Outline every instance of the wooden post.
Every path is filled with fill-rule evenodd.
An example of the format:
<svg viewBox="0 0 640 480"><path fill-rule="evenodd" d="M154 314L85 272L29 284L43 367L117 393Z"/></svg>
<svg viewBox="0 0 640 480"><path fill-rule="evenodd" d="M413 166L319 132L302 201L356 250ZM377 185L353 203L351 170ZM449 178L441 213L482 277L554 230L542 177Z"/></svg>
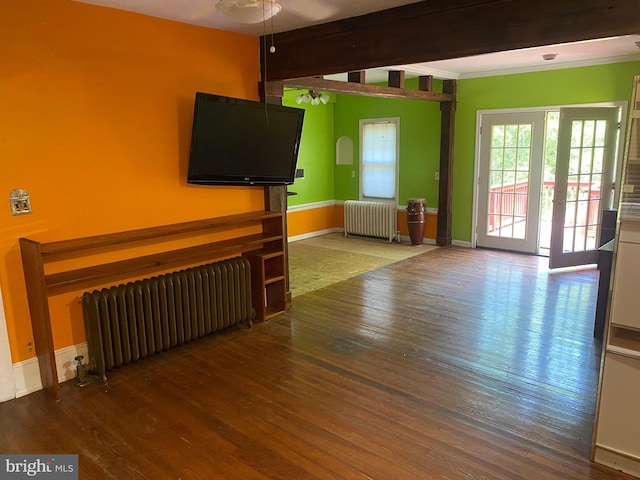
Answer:
<svg viewBox="0 0 640 480"><path fill-rule="evenodd" d="M420 76L419 91L392 86L384 87L359 83L364 80L364 71L349 72L349 82L340 82L311 77L281 81L267 82L264 97L269 103L281 102L285 85L297 88L307 88L356 95L363 95L381 98L404 98L428 101L439 101L441 106L441 146L438 221L436 240L437 245L451 245L451 221L453 170L453 157L456 99L456 80L447 80L443 81L443 91L439 93L431 92L433 76ZM286 213L286 189L279 187L265 187L265 209ZM390 75L390 82L401 85L404 72L398 71ZM288 252L285 245L287 265L288 270ZM290 292L287 275L287 291Z"/></svg>
<svg viewBox="0 0 640 480"><path fill-rule="evenodd" d="M432 91L433 77L432 75L428 75L426 76L420 76L419 79L419 84L418 89L421 91L425 91L430 92Z"/></svg>
<svg viewBox="0 0 640 480"><path fill-rule="evenodd" d="M264 203L265 209L271 211L283 213L284 256L285 268L285 285L286 297L288 304L292 299L290 287L289 276L288 243L288 227L286 214L287 210L287 186L264 186ZM277 91L271 91L272 89L266 88L266 84L261 83L259 88L261 92L262 101L269 104L282 105L282 98L284 94L284 89L282 85Z"/></svg>
<svg viewBox="0 0 640 480"><path fill-rule="evenodd" d="M352 72L348 72L348 82L357 83L362 83L362 84L366 83L365 80L365 71L350 71Z"/></svg>
<svg viewBox="0 0 640 480"><path fill-rule="evenodd" d="M56 401L60 401L60 389L57 371L46 284L40 244L24 238L20 238L20 246L28 301L34 340L39 366L42 386L46 393Z"/></svg>
<svg viewBox="0 0 640 480"><path fill-rule="evenodd" d="M454 96L454 100L450 102L443 102L440 104L441 114L441 141L440 152L439 193L436 244L442 246L450 245L452 240L451 235L452 206L453 190L453 168L454 154L455 120L456 101ZM455 80L445 80L443 83L443 93L448 93L455 96L457 89L457 84Z"/></svg>
<svg viewBox="0 0 640 480"><path fill-rule="evenodd" d="M393 70L388 72L388 87L403 88L405 87L405 72L398 70Z"/></svg>

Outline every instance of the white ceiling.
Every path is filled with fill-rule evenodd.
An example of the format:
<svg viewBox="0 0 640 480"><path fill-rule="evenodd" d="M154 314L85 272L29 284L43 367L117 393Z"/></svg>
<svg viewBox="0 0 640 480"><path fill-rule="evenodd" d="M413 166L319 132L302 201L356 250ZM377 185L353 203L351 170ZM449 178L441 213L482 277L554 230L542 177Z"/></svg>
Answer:
<svg viewBox="0 0 640 480"><path fill-rule="evenodd" d="M407 78L423 75L432 75L436 78L458 79L609 63L640 60L640 35L620 37L533 48L411 65L399 65L367 70L366 78L367 82L385 81L387 77L386 70L393 69L405 70ZM278 15L264 23L252 24L240 24L232 22L216 10L216 0L74 0L84 3L119 9L194 25L258 36L266 34L287 31L395 7L415 2L415 0L278 0L283 9ZM542 54L557 53L556 60L543 61ZM326 77L331 79L346 80L346 73Z"/></svg>
<svg viewBox="0 0 640 480"><path fill-rule="evenodd" d="M238 24L229 20L216 10L217 0L74 0L79 2L114 8L206 27L258 36L268 33L282 32L360 15L416 2L416 0L276 0L282 7L282 11L264 24Z"/></svg>
<svg viewBox="0 0 640 480"><path fill-rule="evenodd" d="M537 71L630 61L640 61L640 47L636 46L636 42L640 43L640 35L627 36L524 49L432 62L408 65L399 65L368 71L365 76L367 82L381 82L387 79L387 70L405 70L407 78L423 75L432 75L436 78L447 79L459 79ZM346 74L326 76L333 80L346 80ZM555 60L545 60L541 57L547 54L557 54Z"/></svg>

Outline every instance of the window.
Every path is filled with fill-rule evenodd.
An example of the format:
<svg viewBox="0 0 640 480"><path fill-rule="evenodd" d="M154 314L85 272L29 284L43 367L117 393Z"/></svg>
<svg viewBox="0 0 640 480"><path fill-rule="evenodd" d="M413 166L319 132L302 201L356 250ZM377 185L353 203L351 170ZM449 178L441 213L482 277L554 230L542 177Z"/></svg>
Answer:
<svg viewBox="0 0 640 480"><path fill-rule="evenodd" d="M360 200L392 200L397 202L398 156L399 118L389 119L368 119L360 121Z"/></svg>

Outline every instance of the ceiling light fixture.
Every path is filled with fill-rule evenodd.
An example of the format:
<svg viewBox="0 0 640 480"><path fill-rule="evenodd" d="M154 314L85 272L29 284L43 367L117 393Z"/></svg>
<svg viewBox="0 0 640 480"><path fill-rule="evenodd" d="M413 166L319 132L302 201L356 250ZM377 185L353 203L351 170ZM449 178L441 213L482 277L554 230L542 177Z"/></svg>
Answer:
<svg viewBox="0 0 640 480"><path fill-rule="evenodd" d="M324 93L319 94L313 90L310 90L306 93L297 95L295 98L297 104L305 103L309 103L312 105L327 104L330 99L329 95L323 94Z"/></svg>
<svg viewBox="0 0 640 480"><path fill-rule="evenodd" d="M216 6L218 11L230 19L242 23L251 24L263 22L268 19L273 17L279 13L282 9L281 5L275 0L219 0Z"/></svg>

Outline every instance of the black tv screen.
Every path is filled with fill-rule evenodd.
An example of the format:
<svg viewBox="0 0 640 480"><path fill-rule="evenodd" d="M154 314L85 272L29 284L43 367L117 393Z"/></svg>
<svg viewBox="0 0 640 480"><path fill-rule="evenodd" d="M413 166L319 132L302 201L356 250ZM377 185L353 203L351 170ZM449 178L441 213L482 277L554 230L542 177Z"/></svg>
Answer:
<svg viewBox="0 0 640 480"><path fill-rule="evenodd" d="M187 182L193 184L216 185L285 185L293 183L295 175L304 115L303 109L275 105L198 92L196 92L191 145Z"/></svg>

